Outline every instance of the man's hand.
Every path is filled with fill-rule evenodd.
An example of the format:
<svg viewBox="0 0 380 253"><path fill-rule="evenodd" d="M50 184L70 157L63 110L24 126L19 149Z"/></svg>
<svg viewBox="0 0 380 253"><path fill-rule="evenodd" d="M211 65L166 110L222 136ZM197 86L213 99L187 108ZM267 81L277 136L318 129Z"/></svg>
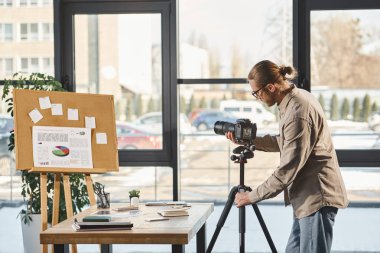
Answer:
<svg viewBox="0 0 380 253"><path fill-rule="evenodd" d="M236 142L233 132L229 131L225 133L226 138L230 140L234 143L237 144L237 140Z"/></svg>
<svg viewBox="0 0 380 253"><path fill-rule="evenodd" d="M235 203L238 208L243 206L251 204L250 200L249 199L249 192L237 192L235 196Z"/></svg>

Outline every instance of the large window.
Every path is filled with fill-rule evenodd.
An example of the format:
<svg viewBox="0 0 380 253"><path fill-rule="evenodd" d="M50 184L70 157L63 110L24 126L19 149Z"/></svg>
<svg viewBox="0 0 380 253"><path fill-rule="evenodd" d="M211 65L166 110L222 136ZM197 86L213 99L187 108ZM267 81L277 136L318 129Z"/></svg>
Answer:
<svg viewBox="0 0 380 253"><path fill-rule="evenodd" d="M192 129L190 133L181 132L180 166L181 170L181 198L188 200L212 200L225 201L231 186L239 184L239 165L231 161L230 157L236 145L232 145L224 136L216 135L213 130L215 122L219 120L234 123L240 118L247 118L258 125L258 136L267 133L278 133L277 109L267 107L252 97L246 79L249 71L259 60L268 59L285 64L292 64L292 1L263 1L241 0L232 2L227 0L212 1L208 0L201 1L179 0L179 78L180 86L179 95L180 113L186 115L192 125ZM246 169L246 183L252 185L256 185L266 179L278 165L279 153L270 153L256 152L255 157L247 162ZM278 200L283 199L279 195Z"/></svg>

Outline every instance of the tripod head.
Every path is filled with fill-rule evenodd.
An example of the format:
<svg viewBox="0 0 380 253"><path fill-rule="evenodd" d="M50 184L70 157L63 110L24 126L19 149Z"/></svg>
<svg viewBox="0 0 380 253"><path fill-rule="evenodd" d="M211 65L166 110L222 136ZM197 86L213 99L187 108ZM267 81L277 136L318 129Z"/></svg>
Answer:
<svg viewBox="0 0 380 253"><path fill-rule="evenodd" d="M246 163L246 160L254 157L254 153L253 152L255 149L255 145L252 144L254 143L249 142L249 143L236 147L233 151L234 154L239 154L239 156L235 155L231 155L230 159L233 161L241 163Z"/></svg>

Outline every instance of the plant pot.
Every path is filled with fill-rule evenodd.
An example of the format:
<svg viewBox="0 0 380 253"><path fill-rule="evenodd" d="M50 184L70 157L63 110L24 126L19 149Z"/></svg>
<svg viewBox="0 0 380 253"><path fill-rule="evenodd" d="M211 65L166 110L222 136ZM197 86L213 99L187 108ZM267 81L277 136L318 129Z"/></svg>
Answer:
<svg viewBox="0 0 380 253"><path fill-rule="evenodd" d="M41 214L30 214L32 221L28 224L24 224L23 220L21 223L23 239L24 253L34 253L41 252L41 249L40 238L39 238L41 230Z"/></svg>
<svg viewBox="0 0 380 253"><path fill-rule="evenodd" d="M138 206L139 204L139 198L137 197L131 197L130 200L130 205L134 206Z"/></svg>

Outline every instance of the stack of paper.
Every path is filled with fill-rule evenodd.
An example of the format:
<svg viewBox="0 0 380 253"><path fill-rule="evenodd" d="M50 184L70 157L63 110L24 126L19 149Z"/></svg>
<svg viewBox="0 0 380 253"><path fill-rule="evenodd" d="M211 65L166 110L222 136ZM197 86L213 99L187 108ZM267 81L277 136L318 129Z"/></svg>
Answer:
<svg viewBox="0 0 380 253"><path fill-rule="evenodd" d="M73 224L72 223L72 228L76 231L89 231L108 230L128 230L132 229L133 225L131 222L79 222L75 220Z"/></svg>
<svg viewBox="0 0 380 253"><path fill-rule="evenodd" d="M184 216L188 216L189 214L187 210L190 207L174 206L167 206L169 207L165 207L157 211L158 213L159 214L165 217L169 217Z"/></svg>

